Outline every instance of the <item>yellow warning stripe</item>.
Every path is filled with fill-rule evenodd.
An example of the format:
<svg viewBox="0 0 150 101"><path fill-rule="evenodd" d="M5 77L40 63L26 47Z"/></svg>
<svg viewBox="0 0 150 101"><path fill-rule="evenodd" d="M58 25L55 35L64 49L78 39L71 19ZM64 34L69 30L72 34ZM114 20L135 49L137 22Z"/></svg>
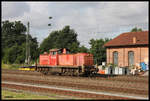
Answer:
<svg viewBox="0 0 150 101"><path fill-rule="evenodd" d="M19 70L24 70L31 71L29 70L33 71L36 69L34 68L19 68Z"/></svg>

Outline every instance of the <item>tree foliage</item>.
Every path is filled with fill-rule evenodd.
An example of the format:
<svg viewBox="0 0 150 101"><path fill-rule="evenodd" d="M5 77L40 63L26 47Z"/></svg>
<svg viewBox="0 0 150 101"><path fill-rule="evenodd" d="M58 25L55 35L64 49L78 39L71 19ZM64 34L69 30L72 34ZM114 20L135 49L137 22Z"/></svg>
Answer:
<svg viewBox="0 0 150 101"><path fill-rule="evenodd" d="M88 53L89 51L89 49L82 45L81 48L80 46L78 51L82 53Z"/></svg>
<svg viewBox="0 0 150 101"><path fill-rule="evenodd" d="M16 43L20 45L21 44L26 40L21 37L25 37L25 34L22 33L25 33L26 29L26 28L20 21L10 22L7 20L5 21L3 21L2 24L2 47L5 48L10 47L16 44Z"/></svg>
<svg viewBox="0 0 150 101"><path fill-rule="evenodd" d="M91 46L90 51L94 56L94 63L99 65L100 64L104 61L106 61L106 49L103 45L110 40L112 40L107 38L105 39L98 39L94 40L96 39L91 39L89 43Z"/></svg>
<svg viewBox="0 0 150 101"><path fill-rule="evenodd" d="M26 51L25 49L26 45L26 33L25 35L26 30L26 26L21 23L21 21L10 22L7 20L5 21L3 21L2 24L1 28L2 30L2 55L1 57L4 63L11 63L9 64L16 63L24 63L25 59L25 55ZM37 58L38 54L37 51L38 53L38 43L36 39L37 38L32 38L32 36L29 36L30 40L31 53L31 57L33 61L34 60Z"/></svg>
<svg viewBox="0 0 150 101"><path fill-rule="evenodd" d="M56 48L66 48L70 50L71 50L72 53L74 53L78 52L79 44L80 44L77 39L77 33L72 29L70 29L70 26L65 26L62 30L54 31L50 33L48 37L44 39L40 46L40 53L44 53L42 52L47 51L48 53L49 49Z"/></svg>
<svg viewBox="0 0 150 101"><path fill-rule="evenodd" d="M140 27L139 29L136 27L132 29L131 32L141 32L142 30Z"/></svg>

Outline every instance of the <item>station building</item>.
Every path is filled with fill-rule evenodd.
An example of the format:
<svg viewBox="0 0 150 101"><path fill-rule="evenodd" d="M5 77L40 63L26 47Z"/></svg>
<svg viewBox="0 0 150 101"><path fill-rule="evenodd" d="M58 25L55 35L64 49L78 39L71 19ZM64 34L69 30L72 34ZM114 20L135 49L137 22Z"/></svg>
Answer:
<svg viewBox="0 0 150 101"><path fill-rule="evenodd" d="M107 63L107 64L110 63L115 64L121 67L135 65L139 66L141 62L145 62L147 65L149 62L149 40L148 42L149 34L148 36L149 31L143 31L141 32L129 32L120 34L120 35L106 43L104 46L106 47Z"/></svg>

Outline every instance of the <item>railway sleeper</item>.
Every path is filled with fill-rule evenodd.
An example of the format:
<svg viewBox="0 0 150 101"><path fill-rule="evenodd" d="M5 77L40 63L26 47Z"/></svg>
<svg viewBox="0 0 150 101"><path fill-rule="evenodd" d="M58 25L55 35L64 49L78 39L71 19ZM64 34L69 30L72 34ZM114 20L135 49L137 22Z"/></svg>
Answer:
<svg viewBox="0 0 150 101"><path fill-rule="evenodd" d="M78 68L62 68L61 73L65 75L76 76L78 76L79 72L78 73Z"/></svg>

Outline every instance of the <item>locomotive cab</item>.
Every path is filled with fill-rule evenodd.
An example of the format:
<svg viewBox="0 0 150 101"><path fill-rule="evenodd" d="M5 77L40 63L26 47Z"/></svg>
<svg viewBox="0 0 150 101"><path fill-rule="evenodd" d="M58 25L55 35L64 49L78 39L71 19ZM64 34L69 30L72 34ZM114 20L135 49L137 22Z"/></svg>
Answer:
<svg viewBox="0 0 150 101"><path fill-rule="evenodd" d="M51 52L48 54L53 55L59 54L58 53L59 49L50 49L49 51Z"/></svg>
<svg viewBox="0 0 150 101"><path fill-rule="evenodd" d="M52 49L48 50L51 52L48 54L52 55L63 54L70 54L70 50L65 48L61 49Z"/></svg>

